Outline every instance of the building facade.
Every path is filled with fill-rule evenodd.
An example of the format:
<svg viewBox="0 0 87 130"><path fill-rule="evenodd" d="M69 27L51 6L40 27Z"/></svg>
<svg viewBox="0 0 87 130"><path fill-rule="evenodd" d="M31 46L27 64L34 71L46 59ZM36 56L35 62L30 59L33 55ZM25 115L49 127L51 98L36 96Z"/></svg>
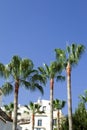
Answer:
<svg viewBox="0 0 87 130"><path fill-rule="evenodd" d="M41 106L41 108L39 108L45 112L41 114L38 114L40 113L35 114L35 117L34 130L50 130L50 101L48 100L39 100L36 102L34 102L40 104ZM30 111L28 115L28 113L24 113L25 110L27 110L24 106L20 106L19 108L19 112L21 112L21 114L18 119L18 123L22 128L22 130L31 130L32 126L31 113ZM53 111L53 124L54 128L56 128L57 120L57 111ZM61 110L60 111L59 110L60 114L61 119L63 116Z"/></svg>

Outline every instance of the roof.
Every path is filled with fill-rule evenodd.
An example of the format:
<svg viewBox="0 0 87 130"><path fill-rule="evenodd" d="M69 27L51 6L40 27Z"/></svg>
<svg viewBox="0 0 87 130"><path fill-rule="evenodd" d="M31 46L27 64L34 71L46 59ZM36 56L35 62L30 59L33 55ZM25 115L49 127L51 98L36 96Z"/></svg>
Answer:
<svg viewBox="0 0 87 130"><path fill-rule="evenodd" d="M3 111L0 107L0 117L6 121L12 122L13 120Z"/></svg>

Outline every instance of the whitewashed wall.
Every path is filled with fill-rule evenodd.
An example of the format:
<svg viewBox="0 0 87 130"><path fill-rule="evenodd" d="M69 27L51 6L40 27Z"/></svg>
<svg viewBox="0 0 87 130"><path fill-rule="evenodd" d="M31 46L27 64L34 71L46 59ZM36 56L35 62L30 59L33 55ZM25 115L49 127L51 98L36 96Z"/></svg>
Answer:
<svg viewBox="0 0 87 130"><path fill-rule="evenodd" d="M12 130L12 123L11 122L7 122L5 123L4 121L0 120L0 130Z"/></svg>

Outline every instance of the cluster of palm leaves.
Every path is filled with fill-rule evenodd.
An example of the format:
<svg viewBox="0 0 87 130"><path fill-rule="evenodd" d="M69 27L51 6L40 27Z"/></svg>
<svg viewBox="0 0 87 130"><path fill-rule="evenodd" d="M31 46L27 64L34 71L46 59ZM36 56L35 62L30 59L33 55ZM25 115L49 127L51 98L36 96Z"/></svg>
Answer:
<svg viewBox="0 0 87 130"><path fill-rule="evenodd" d="M46 64L45 63L43 67L38 67L38 70L34 69L34 65L31 59L23 59L18 56L13 56L12 59L9 64L5 65L1 63L0 64L0 75L6 79L9 79L7 83L7 81L2 86L2 90L5 95L10 94L14 89L14 111L13 126L13 130L16 130L17 128L17 114L18 98L19 88L22 86L26 87L25 88L33 91L37 89L43 94L43 89L42 85L45 85L49 78L50 82L50 130L53 130L53 100L54 94L53 96L54 84L54 79L59 80L64 80L65 78L66 77L62 76L62 72L65 68L67 75L67 94L68 106L69 124L69 130L72 130L72 105L71 88L71 71L73 66L77 64L81 56L85 49L84 45L80 44L77 44L79 45L73 43L64 50L57 48L55 49L56 59L55 61L51 62L51 64L49 66Z"/></svg>

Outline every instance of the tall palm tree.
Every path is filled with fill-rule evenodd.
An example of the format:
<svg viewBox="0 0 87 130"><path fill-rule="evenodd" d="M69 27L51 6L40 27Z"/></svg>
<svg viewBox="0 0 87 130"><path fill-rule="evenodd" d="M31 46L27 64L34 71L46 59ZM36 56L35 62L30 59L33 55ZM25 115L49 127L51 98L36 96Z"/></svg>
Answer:
<svg viewBox="0 0 87 130"><path fill-rule="evenodd" d="M41 114L45 112L40 110L41 106L42 105L37 104L39 103L36 104L32 102L30 102L30 103L27 107L27 105L24 106L28 109L27 110L31 111L32 115L31 119L32 117L32 122L31 120L32 124L32 130L34 130L35 118L35 114L37 113ZM26 111L25 110L25 112L26 112Z"/></svg>
<svg viewBox="0 0 87 130"><path fill-rule="evenodd" d="M1 64L0 69L1 69L0 74L6 78L10 80L8 81L7 79L6 81L2 87L2 90L5 95L10 94L14 89L14 110L13 125L13 130L16 130L17 128L17 113L18 99L19 87L23 86L27 89L34 91L37 89L40 90L40 91L43 95L43 89L41 85L42 82L44 84L45 83L43 77L42 77L39 75L37 70L34 70L34 66L32 61L29 59L25 58L23 59L18 56L13 56L12 59L8 65L5 65Z"/></svg>
<svg viewBox="0 0 87 130"><path fill-rule="evenodd" d="M53 106L54 110L57 110L57 130L60 130L60 109L61 111L63 107L64 108L66 102L64 101L62 101L58 99L54 100L53 101Z"/></svg>
<svg viewBox="0 0 87 130"><path fill-rule="evenodd" d="M74 129L72 127L72 103L71 88L71 71L73 66L78 64L79 60L81 57L85 49L84 45L80 44L79 43L78 45L74 43L72 44L71 45L66 47L66 50L55 49L56 54L56 58L58 62L60 60L64 65L66 70L67 76L67 93L68 107L68 112L69 126L69 130L70 130Z"/></svg>
<svg viewBox="0 0 87 130"><path fill-rule="evenodd" d="M44 67L38 67L39 70L43 77L45 77L45 78L50 80L50 130L53 130L53 98L54 84L54 79L58 80L56 81L60 80L64 80L65 78L65 77L61 75L62 70L62 66L61 63L53 62L49 65L51 66L49 66L46 64L44 64Z"/></svg>
<svg viewBox="0 0 87 130"><path fill-rule="evenodd" d="M12 119L12 113L14 109L14 105L11 101L11 103L7 105L4 105L4 110L11 119Z"/></svg>

